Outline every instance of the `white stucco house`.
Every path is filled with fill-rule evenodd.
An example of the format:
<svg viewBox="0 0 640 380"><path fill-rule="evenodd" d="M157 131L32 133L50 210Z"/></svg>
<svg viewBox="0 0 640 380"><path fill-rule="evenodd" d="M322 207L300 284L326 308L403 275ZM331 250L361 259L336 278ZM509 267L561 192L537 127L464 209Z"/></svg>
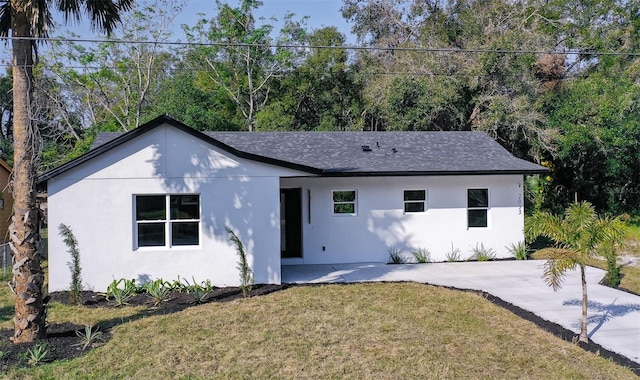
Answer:
<svg viewBox="0 0 640 380"><path fill-rule="evenodd" d="M70 283L69 254L56 229L62 222L71 228L79 243L83 280L88 288L103 292L111 281L122 278L175 280L178 276L199 281L208 279L218 286L238 285L237 255L224 226L233 228L245 246L257 283L281 283L281 266L289 264L388 262L390 248L410 250L420 247L429 249L435 261L444 261L453 244L466 258L478 243L496 251L498 257L510 257L505 246L523 240L523 175L545 173L545 168L515 157L482 132L199 132L163 115L131 132L102 134L88 153L41 176L39 182L47 187L49 211L49 291L68 289Z"/></svg>

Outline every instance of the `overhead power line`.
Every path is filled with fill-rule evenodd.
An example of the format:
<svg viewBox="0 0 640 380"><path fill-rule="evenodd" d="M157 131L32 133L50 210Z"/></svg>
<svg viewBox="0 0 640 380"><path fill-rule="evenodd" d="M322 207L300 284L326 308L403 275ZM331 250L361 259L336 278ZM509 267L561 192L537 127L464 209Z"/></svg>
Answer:
<svg viewBox="0 0 640 380"><path fill-rule="evenodd" d="M285 44L256 44L229 42L192 42L170 41L149 41L114 39L101 39L67 38L58 37L54 38L26 37L0 37L0 40L10 41L11 40L26 40L51 43L57 42L62 43L68 42L75 43L102 43L125 44L154 45L181 46L239 47L248 47L276 49L280 48L293 49L334 49L358 51L416 52L433 53L467 53L480 54L485 53L508 54L535 54L568 55L613 56L621 56L640 57L640 52L631 52L597 51L589 49L573 49L568 51L546 50L514 49L446 48L422 47L394 47L338 45L307 45Z"/></svg>

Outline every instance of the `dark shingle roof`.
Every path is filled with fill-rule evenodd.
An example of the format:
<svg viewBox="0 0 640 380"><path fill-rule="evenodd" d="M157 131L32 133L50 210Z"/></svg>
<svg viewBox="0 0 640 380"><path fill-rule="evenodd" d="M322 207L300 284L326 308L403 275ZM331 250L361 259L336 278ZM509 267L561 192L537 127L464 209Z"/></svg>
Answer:
<svg viewBox="0 0 640 380"><path fill-rule="evenodd" d="M192 135L240 157L304 171L312 174L329 176L384 175L507 174L514 173L530 174L548 172L546 168L515 157L486 134L481 132L266 132L198 132L166 116L162 116L128 133L100 133L88 153L41 176L39 181L43 182L105 152L158 126L167 123ZM371 151L365 151L362 146L368 146Z"/></svg>
<svg viewBox="0 0 640 380"><path fill-rule="evenodd" d="M324 173L409 173L482 172L511 171L517 172L544 171L543 167L515 157L486 134L479 132L252 132L206 132L206 135L238 150L283 161L319 169ZM368 146L372 151L364 151L362 146Z"/></svg>

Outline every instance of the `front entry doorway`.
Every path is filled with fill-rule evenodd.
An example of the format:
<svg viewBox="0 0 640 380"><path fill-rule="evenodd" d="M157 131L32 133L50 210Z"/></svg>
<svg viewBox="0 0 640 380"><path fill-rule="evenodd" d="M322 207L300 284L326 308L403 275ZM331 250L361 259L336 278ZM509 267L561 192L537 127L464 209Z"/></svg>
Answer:
<svg viewBox="0 0 640 380"><path fill-rule="evenodd" d="M292 188L290 189L281 189L280 194L281 251L281 258L302 258L302 193L301 188Z"/></svg>

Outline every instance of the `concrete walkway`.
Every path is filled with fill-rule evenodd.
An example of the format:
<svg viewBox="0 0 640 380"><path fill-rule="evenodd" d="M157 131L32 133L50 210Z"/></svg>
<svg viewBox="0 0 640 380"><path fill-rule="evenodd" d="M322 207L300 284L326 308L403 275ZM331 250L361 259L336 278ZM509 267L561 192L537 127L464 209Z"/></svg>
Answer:
<svg viewBox="0 0 640 380"><path fill-rule="evenodd" d="M569 271L561 289L555 293L541 278L543 261L532 260L528 261L497 261L390 265L377 263L365 264L300 265L282 266L282 283L338 283L396 281L411 281L464 289L482 290L499 298L577 333L580 329L581 309L581 288L579 271ZM607 350L618 353L640 364L640 297L604 286L598 284L605 274L604 270L588 267L586 274L588 288L589 338Z"/></svg>

